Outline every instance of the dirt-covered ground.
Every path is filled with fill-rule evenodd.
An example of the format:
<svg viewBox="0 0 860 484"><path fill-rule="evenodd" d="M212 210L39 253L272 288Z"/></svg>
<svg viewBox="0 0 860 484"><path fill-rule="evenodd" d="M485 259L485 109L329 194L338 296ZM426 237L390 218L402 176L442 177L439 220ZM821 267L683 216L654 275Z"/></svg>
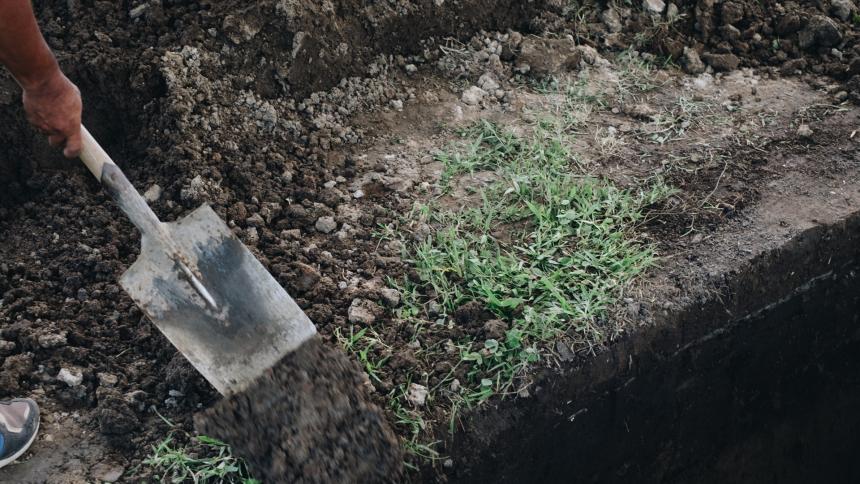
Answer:
<svg viewBox="0 0 860 484"><path fill-rule="evenodd" d="M470 452L503 432L511 407L540 394L537 373L555 374L598 355L615 340L672 319L668 315L721 292L729 276L760 253L773 250L811 225L836 221L860 208L857 191L860 60L857 7L849 0L817 2L723 1L622 3L488 0L367 2L75 1L35 1L46 37L84 96L86 123L164 220L173 220L204 202L212 205L307 312L328 344L350 353L368 372L367 383L402 439L413 481L468 477ZM134 306L115 281L137 256L139 236L84 169L61 159L23 123L15 82L0 78L0 294L0 397L30 395L43 405L43 431L30 456L0 473L2 482L78 482L159 479L163 471L146 460L169 434L177 447L191 442L193 415L219 398ZM426 214L474 207L505 175L505 156L466 167L451 157L479 135L478 149L522 146L519 140L495 145L487 130L529 140L540 129L540 147L562 145L571 173L636 193L659 182L672 189L641 205L641 217L623 231L637 247L651 247L656 262L606 290L609 305L567 330L527 342L538 357L512 372L508 386L475 359L509 336L524 311L494 308L473 294L446 300L427 284L415 247L444 227ZM513 223L492 237L505 242L522 227ZM493 422L499 403L507 413Z"/></svg>

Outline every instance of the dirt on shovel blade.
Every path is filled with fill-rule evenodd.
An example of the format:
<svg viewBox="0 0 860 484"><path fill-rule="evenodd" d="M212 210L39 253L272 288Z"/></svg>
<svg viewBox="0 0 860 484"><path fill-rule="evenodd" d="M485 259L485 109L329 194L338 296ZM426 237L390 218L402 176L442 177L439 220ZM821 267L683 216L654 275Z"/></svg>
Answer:
<svg viewBox="0 0 860 484"><path fill-rule="evenodd" d="M315 483L380 483L397 481L402 473L402 455L397 439L386 423L379 408L369 401L361 373L343 354L322 344L319 338L315 337L287 356L243 392L224 399L194 418L198 432L221 439L233 446L235 452L245 458L253 474L264 482Z"/></svg>

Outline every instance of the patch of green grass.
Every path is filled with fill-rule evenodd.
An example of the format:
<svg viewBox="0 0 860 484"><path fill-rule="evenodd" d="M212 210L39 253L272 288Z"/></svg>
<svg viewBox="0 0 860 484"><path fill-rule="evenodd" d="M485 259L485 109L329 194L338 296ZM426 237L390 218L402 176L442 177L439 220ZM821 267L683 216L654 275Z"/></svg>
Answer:
<svg viewBox="0 0 860 484"><path fill-rule="evenodd" d="M496 168L499 160L509 156L511 150L515 150L517 141L512 134L498 129L495 125L485 120L481 120L470 128L460 130L458 133L462 140L461 149L454 151L442 151L436 154L436 160L441 162L444 167L441 181L444 187L448 184L453 176L464 173L471 173L481 170L492 170Z"/></svg>
<svg viewBox="0 0 860 484"><path fill-rule="evenodd" d="M344 349L349 353L354 355L363 366L370 378L378 382L381 381L379 373L389 359L389 355L382 355L382 353L387 353L388 347L374 330L369 327L362 328L356 331L356 327L351 325L348 336L340 328L336 328L334 334Z"/></svg>
<svg viewBox="0 0 860 484"><path fill-rule="evenodd" d="M527 367L539 360L542 344L565 334L592 343L606 341L604 322L624 287L655 261L654 250L637 236L635 228L642 221L647 207L666 197L673 191L659 181L640 189L623 189L606 180L572 174L572 157L565 138L538 128L532 139L525 139L485 120L460 133L464 140L459 151L440 154L448 178L480 169L496 171L497 181L477 190L476 195L461 206L449 209L432 203L416 209L416 223L429 224L435 231L425 240L415 243L406 242L410 260L420 277L426 297L435 299L447 313L467 302L476 300L509 325L501 340L461 341L461 358L469 367L469 381L460 394L467 404L483 402L493 395L517 392L517 381Z"/></svg>
<svg viewBox="0 0 860 484"><path fill-rule="evenodd" d="M205 436L197 436L192 439L193 443L189 445L177 445L172 433L154 447L152 452L141 465L152 468L159 482L186 483L214 483L259 484L261 482L249 476L244 464L240 459L233 456L228 445L216 439Z"/></svg>

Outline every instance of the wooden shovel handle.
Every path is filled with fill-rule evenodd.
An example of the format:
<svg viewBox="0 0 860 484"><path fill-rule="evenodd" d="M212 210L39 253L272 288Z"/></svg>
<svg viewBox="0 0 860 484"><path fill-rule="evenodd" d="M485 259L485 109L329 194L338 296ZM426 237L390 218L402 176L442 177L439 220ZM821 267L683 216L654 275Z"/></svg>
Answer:
<svg viewBox="0 0 860 484"><path fill-rule="evenodd" d="M80 158L90 171L98 180L142 234L166 239L162 224L143 198L125 176L122 171L93 137L85 127L81 126L82 142L82 148Z"/></svg>
<svg viewBox="0 0 860 484"><path fill-rule="evenodd" d="M111 158L97 142L86 128L82 124L81 128L82 146L80 158L97 180L102 181L102 176L104 165L115 165Z"/></svg>

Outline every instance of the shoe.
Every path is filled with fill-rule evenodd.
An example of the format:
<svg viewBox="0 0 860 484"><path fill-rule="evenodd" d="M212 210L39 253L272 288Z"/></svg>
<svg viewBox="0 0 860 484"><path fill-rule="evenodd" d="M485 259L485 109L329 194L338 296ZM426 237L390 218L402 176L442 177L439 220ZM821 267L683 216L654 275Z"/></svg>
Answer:
<svg viewBox="0 0 860 484"><path fill-rule="evenodd" d="M34 441L37 435L40 420L38 407L35 401L28 399L14 399L7 401L0 401L0 468L4 467L24 454Z"/></svg>

